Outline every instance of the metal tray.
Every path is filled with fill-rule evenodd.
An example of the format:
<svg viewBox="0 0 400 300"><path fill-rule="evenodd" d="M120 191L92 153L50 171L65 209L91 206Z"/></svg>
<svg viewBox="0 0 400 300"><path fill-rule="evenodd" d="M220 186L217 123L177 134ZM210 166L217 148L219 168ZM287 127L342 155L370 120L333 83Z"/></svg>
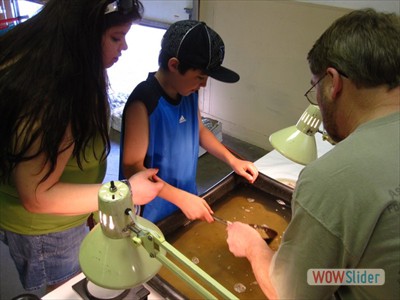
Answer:
<svg viewBox="0 0 400 300"><path fill-rule="evenodd" d="M216 222L210 223L189 220L179 211L156 224L162 231L167 241L239 298L248 299L259 299L265 297L258 285L251 270L250 265L246 259L234 257L229 251L226 241L226 228L221 224ZM216 215L231 221L240 221L246 223L265 224L277 231L278 235L269 246L274 250L278 248L282 235L291 217L290 205L293 189L261 173L254 184L250 184L240 176L232 172L204 193L202 197L209 203ZM169 299L189 299L200 298L195 292L173 273L163 267L157 275L147 283L162 296ZM190 274L190 270L184 270Z"/></svg>

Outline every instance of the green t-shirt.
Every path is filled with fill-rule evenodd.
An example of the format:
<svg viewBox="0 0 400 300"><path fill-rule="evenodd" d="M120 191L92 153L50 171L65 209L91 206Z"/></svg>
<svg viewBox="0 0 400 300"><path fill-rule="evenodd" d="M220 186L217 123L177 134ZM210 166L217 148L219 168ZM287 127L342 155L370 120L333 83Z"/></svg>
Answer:
<svg viewBox="0 0 400 300"><path fill-rule="evenodd" d="M400 129L399 112L385 117L365 123L348 137L319 159L305 167L300 174L292 202L292 219L283 237L282 243L274 257L270 272L279 297L283 299L330 299L338 296L342 299L398 299L400 292L400 204L399 200L400 188ZM385 273L385 284L380 286L351 285L309 285L307 281L307 270L321 268L336 269L383 269Z"/></svg>
<svg viewBox="0 0 400 300"><path fill-rule="evenodd" d="M12 185L0 185L0 228L6 230L21 234L30 235L37 235L63 231L80 225L86 222L88 214L72 216L64 216L58 215L30 213L23 207L17 193L16 188ZM99 139L95 142L96 158L91 147L86 150L86 156L87 160L82 159L83 171L78 167L76 159L72 157L67 164L60 180L61 182L76 183L101 183L105 175L106 169L106 161L98 162L104 147ZM68 205L68 202L63 205Z"/></svg>

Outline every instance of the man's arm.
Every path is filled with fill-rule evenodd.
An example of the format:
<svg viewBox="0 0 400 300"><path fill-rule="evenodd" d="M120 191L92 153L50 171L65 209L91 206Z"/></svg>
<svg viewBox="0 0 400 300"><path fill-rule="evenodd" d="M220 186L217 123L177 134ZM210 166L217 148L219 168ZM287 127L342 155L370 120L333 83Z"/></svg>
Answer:
<svg viewBox="0 0 400 300"><path fill-rule="evenodd" d="M257 281L265 295L270 299L277 299L277 295L270 278L269 271L272 259L274 253L256 230L248 225L240 222L234 222L227 226L228 237L227 240L229 246L229 250L237 257L246 257L249 261L252 267L252 269Z"/></svg>

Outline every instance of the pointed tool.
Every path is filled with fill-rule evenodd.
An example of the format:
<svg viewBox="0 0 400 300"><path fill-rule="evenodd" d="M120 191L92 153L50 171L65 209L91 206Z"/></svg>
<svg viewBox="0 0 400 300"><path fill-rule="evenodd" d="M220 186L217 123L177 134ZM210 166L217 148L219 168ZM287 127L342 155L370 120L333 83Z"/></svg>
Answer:
<svg viewBox="0 0 400 300"><path fill-rule="evenodd" d="M265 241L269 244L278 234L277 232L266 225L251 224L247 224L257 230ZM213 216L214 220L222 224L226 225L231 224L231 222L223 219L214 215Z"/></svg>

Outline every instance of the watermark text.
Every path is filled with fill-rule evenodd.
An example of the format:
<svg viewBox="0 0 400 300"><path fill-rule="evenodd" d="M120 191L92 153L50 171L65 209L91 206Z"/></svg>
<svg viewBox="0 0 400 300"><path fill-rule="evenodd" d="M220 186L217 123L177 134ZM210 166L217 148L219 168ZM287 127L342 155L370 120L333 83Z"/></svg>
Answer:
<svg viewBox="0 0 400 300"><path fill-rule="evenodd" d="M307 272L307 283L310 285L383 285L385 282L385 273L383 269L309 269Z"/></svg>

